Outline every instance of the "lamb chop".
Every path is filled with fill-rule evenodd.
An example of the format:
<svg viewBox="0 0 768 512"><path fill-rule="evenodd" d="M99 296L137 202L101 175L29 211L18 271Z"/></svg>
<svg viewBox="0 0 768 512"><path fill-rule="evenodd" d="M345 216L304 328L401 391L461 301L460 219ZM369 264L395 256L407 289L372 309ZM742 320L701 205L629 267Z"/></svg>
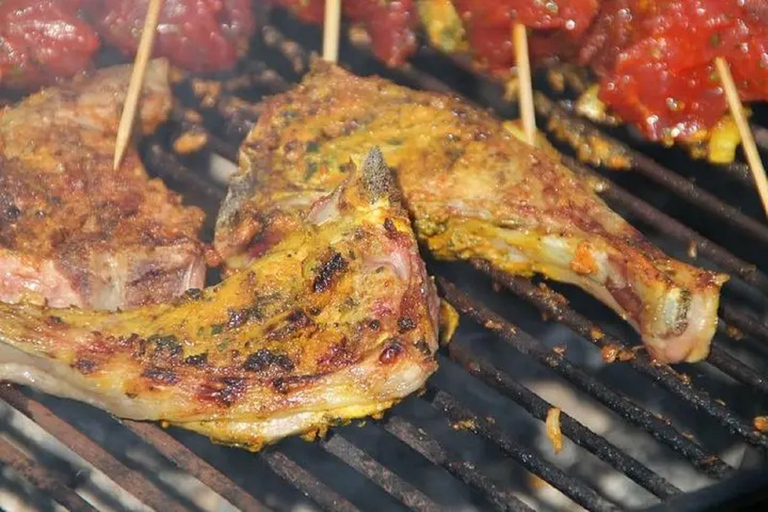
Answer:
<svg viewBox="0 0 768 512"><path fill-rule="evenodd" d="M212 439L253 449L290 434L325 428L331 422L378 413L419 388L436 367L438 299L419 253L408 215L402 206L391 174L377 149L365 159L361 173L351 164L346 177L328 194L308 193L304 201L294 194L293 205L283 200L283 193L271 187L260 200L273 215L287 219L283 230L272 232L272 244L237 273L212 288L191 291L172 303L113 312L0 304L0 379L31 385L49 393L85 401L125 418L162 420L209 435Z"/></svg>
<svg viewBox="0 0 768 512"><path fill-rule="evenodd" d="M452 97L407 89L381 79L356 77L337 67L318 63L299 87L268 100L259 121L242 146L240 174L234 176L217 222L215 246L231 272L249 265L250 260L272 245L275 233L283 229L284 219L268 211L262 203L265 189L280 190L285 204L299 204L313 195L320 196L346 178L348 160L358 160L370 146L379 146L396 173L418 237L438 259L485 259L502 271L525 275L539 273L556 280L577 285L605 303L637 329L651 354L663 362L695 361L705 358L716 327L719 291L727 276L689 266L666 256L602 202L588 182L545 153L517 141L499 120Z"/></svg>
<svg viewBox="0 0 768 512"><path fill-rule="evenodd" d="M192 287L203 287L205 274L204 248L196 236L204 217L200 209L183 206L178 195L168 190L160 180L149 179L135 150L129 150L120 168L113 172L112 159L116 129L131 70L130 65L105 69L74 83L41 91L0 113L0 300L13 303L22 299L62 307L71 305L111 309L167 300ZM147 72L140 117L143 132L150 133L166 119L172 103L166 62L153 60Z"/></svg>

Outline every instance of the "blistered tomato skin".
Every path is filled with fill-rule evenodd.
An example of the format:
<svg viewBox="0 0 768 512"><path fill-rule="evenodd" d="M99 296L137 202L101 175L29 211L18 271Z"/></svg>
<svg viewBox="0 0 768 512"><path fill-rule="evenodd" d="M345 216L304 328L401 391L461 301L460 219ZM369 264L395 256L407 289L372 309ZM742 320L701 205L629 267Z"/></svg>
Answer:
<svg viewBox="0 0 768 512"><path fill-rule="evenodd" d="M0 89L23 89L37 87L54 83L59 78L68 78L88 68L94 53L99 49L99 41L96 34L77 14L81 2L76 0L2 0L0 6Z"/></svg>
<svg viewBox="0 0 768 512"><path fill-rule="evenodd" d="M603 3L600 13L581 51L580 62L591 66L601 78L600 98L625 121L634 124L649 138L655 140L695 139L713 126L728 109L713 60L719 56L727 60L743 101L768 99L768 29L758 5L763 3L714 0L609 0Z"/></svg>
<svg viewBox="0 0 768 512"><path fill-rule="evenodd" d="M570 56L578 46L578 42L589 27L598 10L598 0L499 0L495 1L479 0L454 0L453 3L464 23L472 53L481 66L491 72L498 73L508 72L514 65L514 50L511 38L512 28L515 23L520 23L529 28L529 50L534 59L555 55Z"/></svg>
<svg viewBox="0 0 768 512"><path fill-rule="evenodd" d="M376 56L389 65L394 66L404 63L416 50L416 36L414 30L417 23L415 0L343 0L342 5L343 15L351 21L362 24L371 36L373 50ZM299 19L308 23L322 24L324 17L324 0L266 0L270 3L288 8Z"/></svg>
<svg viewBox="0 0 768 512"><path fill-rule="evenodd" d="M714 59L719 56L727 59L743 101L768 99L768 4L763 0L576 0L453 0L454 4L463 20L473 55L481 67L493 73L506 74L515 65L511 30L513 23L521 23L528 27L530 53L534 60L553 55L574 60L593 69L600 80L600 98L620 118L636 127L650 140L700 140L725 114L727 107L720 81L714 67Z"/></svg>
<svg viewBox="0 0 768 512"><path fill-rule="evenodd" d="M255 20L250 0L164 0L158 28L158 34L155 45L155 55L167 57L174 65L196 72L214 72L230 69L247 50L249 41L255 30ZM87 2L85 10L106 43L116 46L127 55L135 55L148 7L148 0L112 0L106 1Z"/></svg>

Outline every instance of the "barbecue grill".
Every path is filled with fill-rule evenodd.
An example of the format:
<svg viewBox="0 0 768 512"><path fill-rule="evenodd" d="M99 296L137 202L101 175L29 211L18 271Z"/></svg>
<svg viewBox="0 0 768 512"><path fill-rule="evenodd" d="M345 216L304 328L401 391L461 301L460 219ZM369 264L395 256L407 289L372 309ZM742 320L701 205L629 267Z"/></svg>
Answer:
<svg viewBox="0 0 768 512"><path fill-rule="evenodd" d="M606 171L568 160L569 166L592 177L607 202L669 254L700 266L715 268L733 276L724 291L718 332L707 362L672 368L652 362L639 347L639 338L597 301L570 287L501 274L479 261L468 264L428 263L443 295L463 316L455 339L438 354L440 369L421 394L397 406L381 420L336 427L314 444L291 438L256 454L214 445L194 434L154 424L119 420L87 406L10 385L0 385L0 396L11 408L29 418L146 507L163 511L206 508L126 455L125 444L142 447L189 474L240 510L308 508L332 510L523 510L555 508L693 510L746 507L768 497L768 436L760 431L756 417L768 411L768 276L761 256L768 246L768 229L743 163L717 169L687 158L682 151L647 145L622 128L600 128L574 115L568 95L551 90L542 79L537 105L540 126L567 125L569 130L599 134L629 157L633 171ZM240 140L258 117L260 97L290 88L307 69L321 32L274 10L254 42L250 56L234 76L215 77L221 93L211 94L213 81L185 78L175 85L182 102L168 126L142 146L147 168L208 213L205 237L211 239L216 211L226 191L224 179L212 169L232 167ZM427 90L454 91L506 118L515 115L514 106L504 99L504 88L473 73L464 62L423 48L408 66L387 70L373 58L365 40L343 33L340 63L359 74L380 74L402 84ZM45 495L34 502L47 506L54 501L70 510L92 510L72 469L4 424L0 460ZM556 455L542 427L553 406L563 410L559 419L565 448ZM191 131L205 136L205 150L187 154L174 151L176 136ZM768 150L768 129L755 126L758 141Z"/></svg>

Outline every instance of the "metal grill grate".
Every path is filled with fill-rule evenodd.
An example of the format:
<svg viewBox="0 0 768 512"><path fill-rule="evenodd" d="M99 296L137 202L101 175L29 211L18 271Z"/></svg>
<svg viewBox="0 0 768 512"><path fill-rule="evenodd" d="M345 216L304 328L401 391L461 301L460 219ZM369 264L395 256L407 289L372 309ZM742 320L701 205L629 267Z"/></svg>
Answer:
<svg viewBox="0 0 768 512"><path fill-rule="evenodd" d="M512 360L536 365L608 413L623 430L648 433L664 453L710 479L714 490L733 483L737 468L720 455L724 446L745 443L756 455L761 473L739 475L741 493L765 484L767 437L752 425L752 417L768 395L768 329L764 322L768 300L768 275L744 259L768 246L768 226L621 141L615 140L632 158L635 175L602 174L571 161L573 168L601 179L604 199L665 241L684 260L694 250L700 260L734 276L721 309L721 325L708 362L674 369L653 363L640 351L615 367L682 410L689 421L671 420L652 410L659 408L595 371L590 361L608 349L629 355L636 338L620 326L613 325L599 306L570 289L564 293L590 305L585 313L573 309L559 292L526 279L497 273L481 262L465 265L433 265L443 296L462 313L465 327L440 355L441 369L423 394L395 408L386 420L373 425L335 429L327 438L311 445L292 439L255 455L198 442L197 436L152 424L115 420L101 414L105 428L127 429L241 510L265 509L270 488L279 488L326 510L390 509L441 510L460 495L465 505L502 510L529 510L536 505L519 492L545 483L589 510L611 510L628 506L589 479L566 470L531 439L514 434L500 409L488 410L489 403L520 408L528 418L543 420L558 400L548 400L517 378ZM204 113L205 125L197 124L180 109L173 114L176 129L206 131L208 151L234 161L239 140L258 117L259 107L238 97L257 102L260 95L287 90L308 67L309 50L283 34L298 38L305 29L315 41L319 31L298 25L279 11L262 31L253 53L257 55L234 80L223 81L223 94L206 98L199 82L185 81L177 86L188 107ZM106 443L89 439L66 402L7 385L0 385L0 399L35 422L146 505L157 510L181 510L194 507L165 484L135 469ZM658 502L680 510L686 506L675 498L690 490L630 449L594 431L585 420L563 413L560 420L563 436L602 463L602 471L623 475ZM216 209L226 189L207 174L202 156L176 155L171 149L172 134L150 141L145 153L148 168L209 212L208 237ZM423 49L413 65L390 71L379 67L364 44L344 44L341 59L354 71L376 71L404 84L430 90L452 91L442 79L467 76L464 65ZM629 182L641 175L685 203L685 215L702 215L746 238L759 249L745 250L713 229L703 235L615 182ZM0 459L57 502L72 510L93 510L69 483L6 441L0 440ZM474 79L477 90L461 89L483 105L508 114L500 88ZM564 103L541 96L538 115L545 120L557 115L590 130L596 127L575 118ZM538 338L554 326L537 318L536 311L568 329L567 350ZM687 430L696 422L715 432L714 439L698 439ZM721 178L745 186L743 169L735 164ZM717 397L725 393L750 397L731 407ZM489 285L467 293L465 283L482 281L486 275ZM420 473L432 475L448 487L434 488ZM483 462L477 454L491 453L496 465ZM474 401L472 397L486 392L496 398ZM477 391L465 393L461 388L470 382ZM502 293L489 293L492 282ZM728 336L738 331L741 341ZM449 71L434 68L450 64Z"/></svg>

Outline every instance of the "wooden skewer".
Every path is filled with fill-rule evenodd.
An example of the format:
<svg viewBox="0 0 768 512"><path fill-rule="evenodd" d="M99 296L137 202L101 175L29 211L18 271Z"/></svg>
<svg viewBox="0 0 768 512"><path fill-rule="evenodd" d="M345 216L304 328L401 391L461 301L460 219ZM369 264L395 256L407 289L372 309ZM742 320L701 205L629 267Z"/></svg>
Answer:
<svg viewBox="0 0 768 512"><path fill-rule="evenodd" d="M147 67L151 54L163 0L150 0L146 17L133 68L118 128L116 140L113 167L116 170L120 164L127 148L130 138Z"/></svg>
<svg viewBox="0 0 768 512"><path fill-rule="evenodd" d="M766 214L768 214L768 179L761 159L742 104L728 64L723 57L716 57L715 62L717 71L723 86L730 111L735 121L739 131L746 158L754 178Z"/></svg>
<svg viewBox="0 0 768 512"><path fill-rule="evenodd" d="M536 129L535 113L533 101L532 81L527 39L526 27L519 23L515 23L513 27L513 42L514 46L518 79L520 112L526 141L531 145L535 145Z"/></svg>
<svg viewBox="0 0 768 512"><path fill-rule="evenodd" d="M323 59L334 63L338 61L339 47L340 17L341 19L341 0L326 0L325 5L323 45Z"/></svg>

